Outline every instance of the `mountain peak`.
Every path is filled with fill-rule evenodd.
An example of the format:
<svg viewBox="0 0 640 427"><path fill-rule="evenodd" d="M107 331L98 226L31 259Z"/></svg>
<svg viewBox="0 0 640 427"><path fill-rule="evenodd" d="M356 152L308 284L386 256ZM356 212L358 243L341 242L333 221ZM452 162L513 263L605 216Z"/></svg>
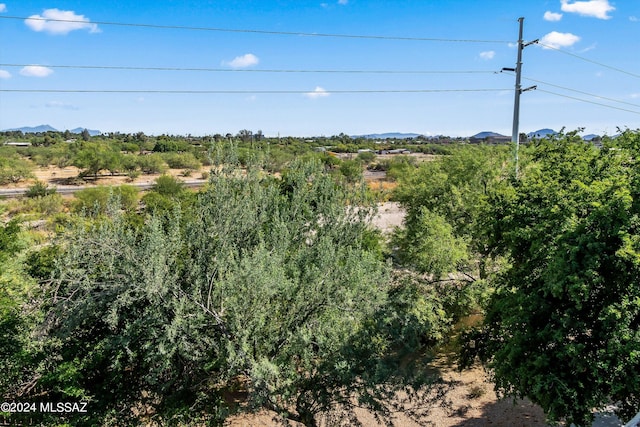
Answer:
<svg viewBox="0 0 640 427"><path fill-rule="evenodd" d="M42 133L50 131L56 132L60 132L60 131L51 126L47 124L45 125L40 125L33 127L24 127L18 128L6 129L3 131L20 131L23 133ZM79 134L83 132L85 128L80 127L70 130L70 132L75 134ZM90 135L93 136L100 135L102 132L98 130L87 129Z"/></svg>

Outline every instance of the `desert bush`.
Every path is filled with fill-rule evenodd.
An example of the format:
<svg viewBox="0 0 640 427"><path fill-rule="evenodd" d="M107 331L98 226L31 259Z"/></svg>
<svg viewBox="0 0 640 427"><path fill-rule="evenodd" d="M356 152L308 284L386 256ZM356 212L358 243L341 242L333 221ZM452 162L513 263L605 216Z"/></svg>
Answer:
<svg viewBox="0 0 640 427"><path fill-rule="evenodd" d="M155 183L151 190L155 192L165 196L176 196L180 194L184 189L184 183L176 178L170 175L162 175L155 180Z"/></svg>
<svg viewBox="0 0 640 427"><path fill-rule="evenodd" d="M101 186L92 187L81 190L75 193L75 200L72 205L74 212L86 211L98 214L105 212L109 204L114 203L120 203L123 209L128 210L132 210L137 206L138 198L138 189L130 185L122 185L117 187Z"/></svg>
<svg viewBox="0 0 640 427"><path fill-rule="evenodd" d="M362 179L363 173L363 167L361 162L357 160L344 160L339 167L339 171L346 181L350 183L354 183Z"/></svg>
<svg viewBox="0 0 640 427"><path fill-rule="evenodd" d="M376 154L372 152L368 151L366 151L358 153L357 158L359 160L364 164L366 165L372 163L376 158Z"/></svg>
<svg viewBox="0 0 640 427"><path fill-rule="evenodd" d="M52 194L56 193L56 188L50 188L47 184L40 181L36 181L33 185L29 187L25 193L26 198L32 198L43 197Z"/></svg>
<svg viewBox="0 0 640 427"><path fill-rule="evenodd" d="M423 344L444 334L448 326L437 297L424 297L420 286L402 283L389 286L389 265L380 258L379 235L368 231L369 208L344 208L349 203L364 203L360 189L339 184L319 163L294 163L281 178L267 177L257 168L238 175L236 165L228 170L217 170L206 189L200 192L187 213L173 208L168 218L150 215L144 223L128 221L120 209L113 209L108 220L95 221L91 218L65 233L65 252L55 264L52 287L59 290L59 298L47 317L53 344L43 368L47 375L37 376L38 390L47 390L49 398L67 399L71 394L97 396L89 420L73 414L73 421L82 421L87 425L140 425L141 417L129 409L146 393L153 398L144 401L158 416L187 425L215 423L231 411L268 408L291 420L314 426L317 414L333 410L337 403L352 413L356 405L376 411L389 423L395 412L391 398L400 390L420 390L428 378L404 356L417 353ZM226 404L221 397L232 388L247 394L248 406ZM423 408L428 393L411 393Z"/></svg>
<svg viewBox="0 0 640 427"><path fill-rule="evenodd" d="M158 154L150 154L146 155L142 155L137 158L138 165L145 174L150 174L161 173L165 172L168 168L167 164L162 157Z"/></svg>
<svg viewBox="0 0 640 427"><path fill-rule="evenodd" d="M165 161L170 168L175 169L189 169L196 170L200 169L201 165L200 161L193 154L189 152L183 153L175 153L171 152L169 153L164 153L162 156Z"/></svg>
<svg viewBox="0 0 640 427"><path fill-rule="evenodd" d="M32 166L30 162L21 158L15 157L0 157L0 185L4 185L12 183L16 183L33 177L32 170Z"/></svg>

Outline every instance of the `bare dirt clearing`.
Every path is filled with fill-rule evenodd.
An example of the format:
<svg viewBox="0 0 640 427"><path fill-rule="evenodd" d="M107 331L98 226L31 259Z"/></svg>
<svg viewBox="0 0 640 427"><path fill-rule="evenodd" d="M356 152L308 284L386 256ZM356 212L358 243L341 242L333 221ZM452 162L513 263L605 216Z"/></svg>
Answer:
<svg viewBox="0 0 640 427"><path fill-rule="evenodd" d="M427 416L417 419L412 419L399 412L394 419L394 426L401 427L421 427L425 426L444 427L479 427L483 426L504 427L547 427L543 411L537 406L525 400L498 399L493 389L493 385L482 368L478 367L459 372L450 366L438 366L440 362L435 364L440 370L444 379L451 382L452 386L446 394L443 402L445 406L434 406ZM229 427L251 427L258 426L273 427L283 425L282 421L274 417L274 413L263 411L256 414L235 416L229 419L225 425ZM354 412L364 427L383 426L367 411L359 409ZM336 425L321 417L318 424L323 427L331 427ZM338 425L345 426L351 425L346 421ZM301 427L300 423L291 423L292 426Z"/></svg>

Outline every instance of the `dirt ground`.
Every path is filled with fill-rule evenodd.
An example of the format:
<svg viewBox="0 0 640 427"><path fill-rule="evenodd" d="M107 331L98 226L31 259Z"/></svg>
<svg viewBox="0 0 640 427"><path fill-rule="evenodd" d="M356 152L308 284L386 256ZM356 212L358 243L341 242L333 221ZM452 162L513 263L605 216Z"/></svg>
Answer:
<svg viewBox="0 0 640 427"><path fill-rule="evenodd" d="M481 367L476 367L460 372L451 367L447 367L441 370L444 379L454 383L443 399L444 406L434 406L427 415L418 419L412 419L400 413L395 418L393 422L395 427L422 427L426 426L443 427L481 427L485 426L500 427L547 427L542 409L525 400L498 399L493 389L493 385ZM277 420L272 413L265 411L256 414L236 416L229 419L225 425L229 427L253 427L257 426L274 427L283 425L282 421ZM384 425L376 421L372 414L364 410L356 410L355 413L364 427L376 427ZM321 418L318 423L322 427L331 427L334 425ZM291 423L292 426L301 427L299 423ZM346 426L350 424L340 424Z"/></svg>

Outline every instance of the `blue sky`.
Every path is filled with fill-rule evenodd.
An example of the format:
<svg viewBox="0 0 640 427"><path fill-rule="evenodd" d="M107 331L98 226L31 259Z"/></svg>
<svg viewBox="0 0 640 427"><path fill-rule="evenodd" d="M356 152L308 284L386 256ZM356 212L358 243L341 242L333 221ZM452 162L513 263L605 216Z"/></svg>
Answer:
<svg viewBox="0 0 640 427"><path fill-rule="evenodd" d="M640 0L465 1L383 0L163 1L8 0L0 4L0 112L0 129L48 124L62 130L80 127L109 131L206 135L250 129L272 136L279 134L301 136L403 132L468 136L487 129L511 135L515 78L512 73L493 73L505 67L515 68L519 17L524 17L524 41L540 39L542 44L528 46L523 53L523 89L536 84L539 89L521 94L520 131L527 132L546 127L571 130L585 127L585 133L616 134L616 127L640 129ZM119 69L67 68L62 66L169 68L173 71ZM132 91L124 93L73 93L77 91ZM313 34L332 34L374 37L326 37ZM147 24L166 28L108 23ZM301 72L264 72L268 70L305 71Z"/></svg>

